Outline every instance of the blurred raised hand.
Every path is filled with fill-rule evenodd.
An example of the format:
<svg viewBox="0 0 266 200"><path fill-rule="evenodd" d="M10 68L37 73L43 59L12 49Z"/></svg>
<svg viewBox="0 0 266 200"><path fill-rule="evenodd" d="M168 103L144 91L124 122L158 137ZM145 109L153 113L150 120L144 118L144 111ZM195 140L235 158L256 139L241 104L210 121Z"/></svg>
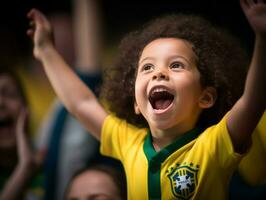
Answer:
<svg viewBox="0 0 266 200"><path fill-rule="evenodd" d="M17 143L18 159L19 165L26 167L29 169L36 170L36 168L38 168L41 163L41 159L39 155L35 153L29 140L28 127L29 122L28 124L29 113L27 108L23 107L18 117L16 127L16 135Z"/></svg>
<svg viewBox="0 0 266 200"><path fill-rule="evenodd" d="M22 107L17 120L16 125L16 137L17 143L18 159L18 163L15 169L5 185L1 192L0 199L3 200L12 200L21 199L27 187L29 182L33 177L36 173L40 164L40 160L39 156L35 154L31 146L29 139L29 135L27 131L28 119L28 111L26 107Z"/></svg>
<svg viewBox="0 0 266 200"><path fill-rule="evenodd" d="M44 50L48 47L54 46L53 35L52 27L50 23L47 19L42 12L36 9L32 9L28 12L27 17L29 18L30 22L30 27L27 31L27 35L31 37L33 41L34 45L34 52L33 50L34 56L39 60L41 55L40 51Z"/></svg>
<svg viewBox="0 0 266 200"><path fill-rule="evenodd" d="M266 35L266 5L263 0L256 0L258 1L252 0L240 0L240 2L242 9L255 33L257 34L261 34Z"/></svg>

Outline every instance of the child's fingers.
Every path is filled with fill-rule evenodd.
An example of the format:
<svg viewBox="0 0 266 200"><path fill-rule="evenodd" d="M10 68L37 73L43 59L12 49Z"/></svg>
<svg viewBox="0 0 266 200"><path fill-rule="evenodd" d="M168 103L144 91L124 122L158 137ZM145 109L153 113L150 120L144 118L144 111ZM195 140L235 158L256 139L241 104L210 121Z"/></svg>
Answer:
<svg viewBox="0 0 266 200"><path fill-rule="evenodd" d="M33 12L34 12L32 8L27 14L27 18L32 19L33 17Z"/></svg>
<svg viewBox="0 0 266 200"><path fill-rule="evenodd" d="M250 2L249 4L248 0L240 0L240 4L244 12L248 10L250 6Z"/></svg>
<svg viewBox="0 0 266 200"><path fill-rule="evenodd" d="M48 20L42 12L34 8L28 12L27 16L30 20L29 24L29 28L26 33L27 35L33 39L36 32L37 33L50 33L52 32L52 28L51 25ZM39 37L38 38L39 40Z"/></svg>
<svg viewBox="0 0 266 200"><path fill-rule="evenodd" d="M30 21L29 25L29 29L27 31L27 36L28 34L31 38L32 37L34 33L35 27L36 26L34 21Z"/></svg>
<svg viewBox="0 0 266 200"><path fill-rule="evenodd" d="M27 17L29 18L33 18L41 13L38 9L34 8L33 8L27 13Z"/></svg>
<svg viewBox="0 0 266 200"><path fill-rule="evenodd" d="M254 0L253 0L246 0L250 7L251 6L256 3L255 2Z"/></svg>
<svg viewBox="0 0 266 200"><path fill-rule="evenodd" d="M34 31L32 29L28 29L30 30L27 30L26 34L30 37L32 38L34 34Z"/></svg>
<svg viewBox="0 0 266 200"><path fill-rule="evenodd" d="M36 9L33 10L35 17L36 15L36 19L40 21L38 22L40 22L45 26L49 26L49 23L47 19L44 14L40 11Z"/></svg>
<svg viewBox="0 0 266 200"><path fill-rule="evenodd" d="M44 14L40 11L37 9L33 8L28 12L27 17L32 21L29 23L33 23L34 26L35 24L35 26L39 24L42 24L46 26L50 24L49 23Z"/></svg>
<svg viewBox="0 0 266 200"><path fill-rule="evenodd" d="M29 27L31 27L28 29L33 31L34 30L35 30L37 25L42 21L39 19L41 17L38 17L37 11L36 9L32 9L28 12L27 17L28 17L30 21L29 23ZM30 32L28 33L31 33L31 31Z"/></svg>
<svg viewBox="0 0 266 200"><path fill-rule="evenodd" d="M38 18L38 10L34 8L32 8L27 14L27 18L28 18L32 21L36 21Z"/></svg>
<svg viewBox="0 0 266 200"><path fill-rule="evenodd" d="M242 7L244 7L248 8L249 6L248 0L240 0L240 3Z"/></svg>
<svg viewBox="0 0 266 200"><path fill-rule="evenodd" d="M30 21L29 25L31 26L29 27L35 27L35 22L34 21Z"/></svg>

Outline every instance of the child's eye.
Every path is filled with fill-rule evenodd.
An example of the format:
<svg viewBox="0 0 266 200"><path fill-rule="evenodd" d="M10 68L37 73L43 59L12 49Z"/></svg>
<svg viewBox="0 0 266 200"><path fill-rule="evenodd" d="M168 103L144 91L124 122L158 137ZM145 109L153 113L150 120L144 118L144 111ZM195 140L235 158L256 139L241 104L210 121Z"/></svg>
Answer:
<svg viewBox="0 0 266 200"><path fill-rule="evenodd" d="M170 67L172 69L183 69L184 68L184 64L183 64L179 62L175 62L171 64Z"/></svg>
<svg viewBox="0 0 266 200"><path fill-rule="evenodd" d="M153 69L153 65L151 64L146 64L142 67L142 71L148 71L152 69Z"/></svg>

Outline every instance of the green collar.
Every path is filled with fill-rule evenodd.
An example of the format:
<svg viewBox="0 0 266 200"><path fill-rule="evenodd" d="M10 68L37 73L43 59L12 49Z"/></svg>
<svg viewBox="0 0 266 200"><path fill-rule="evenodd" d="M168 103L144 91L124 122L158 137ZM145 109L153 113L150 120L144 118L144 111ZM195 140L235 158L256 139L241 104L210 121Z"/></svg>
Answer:
<svg viewBox="0 0 266 200"><path fill-rule="evenodd" d="M160 178L161 168L161 163L176 150L188 143L197 137L201 131L199 128L196 128L190 131L189 131L167 146L159 151L160 152L156 152L152 144L152 138L150 130L147 135L143 146L144 152L148 161L148 196L149 200L160 200L161 198L161 188L162 190Z"/></svg>
<svg viewBox="0 0 266 200"><path fill-rule="evenodd" d="M152 138L150 130L147 135L143 146L146 157L150 164L155 163L153 164L157 163L157 165L161 163L170 155L175 151L183 146L196 138L200 134L202 130L199 128L194 128L181 136L172 143L167 146L159 151L160 152L156 152L154 148L152 142Z"/></svg>

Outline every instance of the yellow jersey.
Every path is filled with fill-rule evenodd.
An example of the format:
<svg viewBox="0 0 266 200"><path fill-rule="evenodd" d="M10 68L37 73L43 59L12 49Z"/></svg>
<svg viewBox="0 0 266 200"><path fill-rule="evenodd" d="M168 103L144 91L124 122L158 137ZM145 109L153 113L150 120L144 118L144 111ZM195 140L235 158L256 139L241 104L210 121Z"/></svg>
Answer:
<svg viewBox="0 0 266 200"><path fill-rule="evenodd" d="M176 199L192 199L217 200L228 199L228 185L233 172L237 168L242 156L234 152L230 137L226 125L226 116L218 124L207 129L203 132L196 128L183 135L171 144L157 152L153 148L151 135L148 129L140 129L110 114L106 119L102 128L101 143L101 150L102 154L115 158L121 161L124 167L127 179L128 195L128 200L143 200L148 199L153 200L161 199L165 200Z"/></svg>
<svg viewBox="0 0 266 200"><path fill-rule="evenodd" d="M257 186L266 183L266 112L264 112L264 114L254 132L253 131L252 140L252 145L249 151L240 163L238 171L241 176L246 182L247 183L252 186Z"/></svg>

